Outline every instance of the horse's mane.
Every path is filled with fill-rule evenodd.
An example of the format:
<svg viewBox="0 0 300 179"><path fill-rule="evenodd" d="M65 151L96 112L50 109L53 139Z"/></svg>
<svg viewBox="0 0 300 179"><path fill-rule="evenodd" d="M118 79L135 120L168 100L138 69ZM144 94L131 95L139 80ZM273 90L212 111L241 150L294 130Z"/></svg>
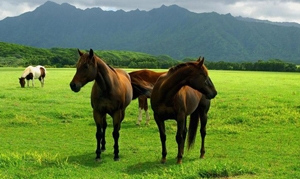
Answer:
<svg viewBox="0 0 300 179"><path fill-rule="evenodd" d="M110 69L116 72L114 68L105 62L104 62Z"/></svg>
<svg viewBox="0 0 300 179"><path fill-rule="evenodd" d="M27 76L28 74L32 72L31 69L33 66L29 66L26 68L25 69L23 72L21 78L22 76L22 78Z"/></svg>
<svg viewBox="0 0 300 179"><path fill-rule="evenodd" d="M194 62L188 62L184 63L181 63L175 66L170 68L168 72L168 74L172 74L173 73L179 69L181 69L183 67L189 66L191 65L196 66L196 63ZM208 74L208 70L206 66L205 66L203 63L202 68L206 74Z"/></svg>

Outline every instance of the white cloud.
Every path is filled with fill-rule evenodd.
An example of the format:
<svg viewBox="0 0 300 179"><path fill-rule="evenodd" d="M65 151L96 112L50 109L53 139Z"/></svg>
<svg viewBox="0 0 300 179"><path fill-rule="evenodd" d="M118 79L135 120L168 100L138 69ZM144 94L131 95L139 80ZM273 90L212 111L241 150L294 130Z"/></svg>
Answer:
<svg viewBox="0 0 300 179"><path fill-rule="evenodd" d="M21 3L17 3L13 1L2 1L0 4L0 20L4 19L6 17L10 17L17 16L26 12L28 12L34 10L38 5L33 6L26 2Z"/></svg>

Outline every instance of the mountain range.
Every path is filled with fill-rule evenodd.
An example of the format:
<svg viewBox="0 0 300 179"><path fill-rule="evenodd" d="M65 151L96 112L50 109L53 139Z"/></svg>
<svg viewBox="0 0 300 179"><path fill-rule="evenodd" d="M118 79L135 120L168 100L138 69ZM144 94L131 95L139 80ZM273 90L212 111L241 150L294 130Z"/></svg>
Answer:
<svg viewBox="0 0 300 179"><path fill-rule="evenodd" d="M208 13L195 13L187 10L176 5L164 6L147 11L142 11L138 9L132 11L126 12L122 10L114 11L104 11L100 8L90 8L83 10L67 3L59 4L48 1L33 11L25 13L15 17L8 17L0 21L0 41L5 42L31 46L41 48L51 48L55 47L64 48L71 48L103 50L121 50L142 52L154 55L168 55L174 59L182 59L188 57L197 57L202 56L211 61L230 61L232 62L277 59L300 64L300 25L295 23L276 23L268 21L262 21L249 18L235 17L230 14L223 15L214 12Z"/></svg>

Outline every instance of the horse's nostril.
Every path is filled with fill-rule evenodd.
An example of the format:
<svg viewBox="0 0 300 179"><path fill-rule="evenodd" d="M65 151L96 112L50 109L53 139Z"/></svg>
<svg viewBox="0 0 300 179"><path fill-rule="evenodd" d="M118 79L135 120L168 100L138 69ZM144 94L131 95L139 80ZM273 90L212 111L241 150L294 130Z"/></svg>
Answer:
<svg viewBox="0 0 300 179"><path fill-rule="evenodd" d="M72 90L76 88L76 84L74 83L70 83L70 87Z"/></svg>

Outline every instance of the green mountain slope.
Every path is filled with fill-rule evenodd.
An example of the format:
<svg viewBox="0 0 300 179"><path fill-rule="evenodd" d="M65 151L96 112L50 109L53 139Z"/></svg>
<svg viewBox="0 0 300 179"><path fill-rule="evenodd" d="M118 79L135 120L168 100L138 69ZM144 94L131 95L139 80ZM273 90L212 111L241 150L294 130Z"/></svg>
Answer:
<svg viewBox="0 0 300 179"><path fill-rule="evenodd" d="M283 26L266 23L250 21L243 21L228 14L222 15L215 13L194 13L175 5L169 6L165 6L147 11L142 11L138 10L127 12L120 10L115 12L111 11L104 11L99 8L94 8L82 10L65 3L60 5L49 1L44 4L33 11L23 14L19 16L5 19L0 22L0 41L5 42L14 43L43 48L55 48L53 47L87 49L91 48L99 50L117 50L134 51L146 53L154 55L161 55L166 54L177 60L181 60L186 57L191 57L195 58L201 55L211 61L221 61L221 60L234 62L241 61L256 61L262 59L281 59L289 62L300 63L300 28L287 26Z"/></svg>

